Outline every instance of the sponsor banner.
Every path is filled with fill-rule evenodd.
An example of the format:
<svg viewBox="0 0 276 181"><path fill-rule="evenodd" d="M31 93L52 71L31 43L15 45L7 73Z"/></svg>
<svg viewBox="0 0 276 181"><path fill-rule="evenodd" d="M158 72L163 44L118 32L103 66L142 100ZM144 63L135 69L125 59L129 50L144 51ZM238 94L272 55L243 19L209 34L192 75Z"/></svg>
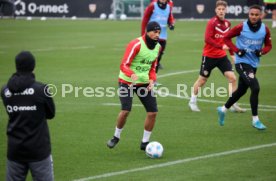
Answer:
<svg viewBox="0 0 276 181"><path fill-rule="evenodd" d="M204 19L213 17L215 14L215 7L216 1L212 0L173 0L174 4L173 13L176 19L181 18L187 18ZM247 3L247 1L227 0L228 5L226 17L226 18L233 19L239 18L240 19L246 19L248 16L249 7ZM271 15L267 17L268 18L272 17L271 16Z"/></svg>
<svg viewBox="0 0 276 181"><path fill-rule="evenodd" d="M141 0L84 0L79 1L73 0L19 0L15 0L16 9L15 14L18 16L40 16L53 17L70 17L74 16L78 17L97 18L103 13L107 15L115 11L117 15L125 14L129 17L141 17ZM187 18L204 19L213 17L215 14L214 10L216 1L212 0L173 0L174 4L173 13L176 19L183 18ZM249 9L245 1L227 0L228 4L227 13L226 18L247 18L248 11ZM150 0L144 0L142 7L145 9L150 2Z"/></svg>
<svg viewBox="0 0 276 181"><path fill-rule="evenodd" d="M29 0L16 0L15 3L16 9L15 14L18 16L35 16L58 17L70 17L74 16L81 17L99 17L101 13L105 13L107 14L111 12L111 8L112 0L105 0L104 4L102 0L84 0L80 1L72 0L58 0L60 1L52 0L35 0L37 1Z"/></svg>

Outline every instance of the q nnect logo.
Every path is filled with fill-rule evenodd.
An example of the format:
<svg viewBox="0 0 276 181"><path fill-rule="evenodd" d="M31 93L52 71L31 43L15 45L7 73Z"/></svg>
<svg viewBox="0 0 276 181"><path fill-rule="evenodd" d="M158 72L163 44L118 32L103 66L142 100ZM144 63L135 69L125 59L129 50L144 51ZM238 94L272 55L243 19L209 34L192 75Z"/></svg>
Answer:
<svg viewBox="0 0 276 181"><path fill-rule="evenodd" d="M26 13L26 6L25 2L24 2L20 0L16 0L14 4L16 8L15 13L17 15L25 15Z"/></svg>
<svg viewBox="0 0 276 181"><path fill-rule="evenodd" d="M27 4L21 0L17 0L14 4L15 4L16 8L15 14L18 15L26 15L27 13L36 14L34 13L59 14L68 14L69 12L69 8L68 4L65 3L60 5L41 4L37 4L33 2Z"/></svg>

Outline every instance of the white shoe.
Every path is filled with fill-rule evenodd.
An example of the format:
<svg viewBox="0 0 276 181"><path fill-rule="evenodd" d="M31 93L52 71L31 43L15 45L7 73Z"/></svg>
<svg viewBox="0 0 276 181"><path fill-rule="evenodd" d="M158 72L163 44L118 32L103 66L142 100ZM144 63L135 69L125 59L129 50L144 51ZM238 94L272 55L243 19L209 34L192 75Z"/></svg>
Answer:
<svg viewBox="0 0 276 181"><path fill-rule="evenodd" d="M188 104L190 108L193 112L200 112L200 110L197 105L196 102L189 102L189 104Z"/></svg>
<svg viewBox="0 0 276 181"><path fill-rule="evenodd" d="M245 108L241 108L238 104L234 104L230 107L230 111L233 112L242 113L246 112L246 109Z"/></svg>

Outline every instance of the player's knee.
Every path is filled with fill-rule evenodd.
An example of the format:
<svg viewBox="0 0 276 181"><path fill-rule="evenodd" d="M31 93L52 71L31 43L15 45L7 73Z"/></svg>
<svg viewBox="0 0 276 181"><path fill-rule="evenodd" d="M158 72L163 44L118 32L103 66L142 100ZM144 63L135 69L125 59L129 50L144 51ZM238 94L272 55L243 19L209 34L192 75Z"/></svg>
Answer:
<svg viewBox="0 0 276 181"><path fill-rule="evenodd" d="M127 118L130 112L131 111L125 110L121 110L120 115L125 118Z"/></svg>
<svg viewBox="0 0 276 181"><path fill-rule="evenodd" d="M233 83L237 81L235 74L232 72L230 72L227 74L224 75L227 77L229 83Z"/></svg>
<svg viewBox="0 0 276 181"><path fill-rule="evenodd" d="M260 87L259 86L255 86L251 88L252 93L254 94L258 94L260 91Z"/></svg>
<svg viewBox="0 0 276 181"><path fill-rule="evenodd" d="M207 78L203 77L202 77L197 80L199 81L197 81L200 87L204 86L207 81Z"/></svg>
<svg viewBox="0 0 276 181"><path fill-rule="evenodd" d="M148 117L152 118L156 118L157 114L157 112L149 112L147 113Z"/></svg>
<svg viewBox="0 0 276 181"><path fill-rule="evenodd" d="M234 75L232 76L230 76L228 80L230 82L228 83L233 83L237 81L236 76Z"/></svg>

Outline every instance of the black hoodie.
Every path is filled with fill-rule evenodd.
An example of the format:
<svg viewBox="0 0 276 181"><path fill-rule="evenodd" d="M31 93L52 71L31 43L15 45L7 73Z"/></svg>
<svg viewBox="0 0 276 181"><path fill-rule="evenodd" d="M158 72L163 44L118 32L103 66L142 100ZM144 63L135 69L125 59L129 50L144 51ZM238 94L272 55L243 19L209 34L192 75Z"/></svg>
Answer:
<svg viewBox="0 0 276 181"><path fill-rule="evenodd" d="M6 85L1 89L1 96L9 118L7 129L8 143L8 159L13 161L30 162L43 160L51 154L51 148L49 131L46 119L52 119L55 115L55 106L52 98L47 96L43 91L47 89L46 85L35 81L35 76L31 73L22 73L18 72L13 74Z"/></svg>

